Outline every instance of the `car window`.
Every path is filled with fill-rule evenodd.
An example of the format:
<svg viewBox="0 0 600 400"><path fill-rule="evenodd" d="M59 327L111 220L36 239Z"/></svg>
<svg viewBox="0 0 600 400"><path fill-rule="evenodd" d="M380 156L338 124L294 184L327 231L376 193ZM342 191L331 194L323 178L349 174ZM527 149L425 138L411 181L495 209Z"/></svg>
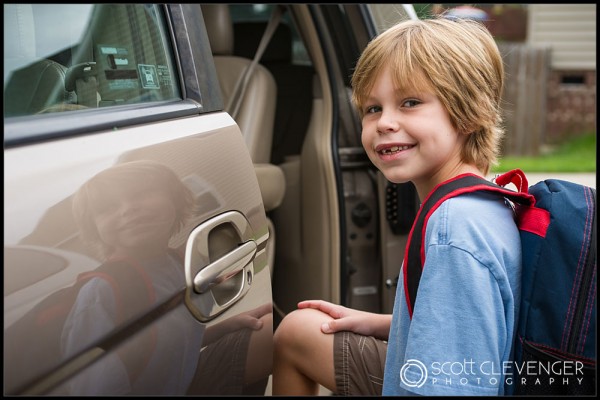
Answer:
<svg viewBox="0 0 600 400"><path fill-rule="evenodd" d="M149 4L99 4L95 5L75 4L4 4L4 90L5 118L30 115L176 99L181 98L170 39L166 32L165 17L161 6Z"/></svg>

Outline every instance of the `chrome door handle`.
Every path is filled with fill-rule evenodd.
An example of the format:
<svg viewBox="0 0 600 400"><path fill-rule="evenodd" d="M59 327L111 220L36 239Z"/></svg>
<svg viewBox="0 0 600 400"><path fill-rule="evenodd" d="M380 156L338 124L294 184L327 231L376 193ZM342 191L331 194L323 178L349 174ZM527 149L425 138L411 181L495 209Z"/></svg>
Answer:
<svg viewBox="0 0 600 400"><path fill-rule="evenodd" d="M221 257L212 263L200 270L193 280L194 284L194 290L198 293L204 293L212 286L222 282L242 269L249 264L256 254L257 246L254 241L249 241L241 245L231 252Z"/></svg>
<svg viewBox="0 0 600 400"><path fill-rule="evenodd" d="M229 211L212 218L193 229L188 238L186 247L185 264L186 285L185 302L191 313L199 320L203 322L209 321L232 306L244 296L250 289L254 274L254 260L258 247L251 227L244 215L236 211ZM221 243L222 246L228 246L231 250L223 254L222 250L216 250L210 246L212 234L224 229L231 233L228 237L228 242ZM216 255L210 253L220 253L215 261Z"/></svg>

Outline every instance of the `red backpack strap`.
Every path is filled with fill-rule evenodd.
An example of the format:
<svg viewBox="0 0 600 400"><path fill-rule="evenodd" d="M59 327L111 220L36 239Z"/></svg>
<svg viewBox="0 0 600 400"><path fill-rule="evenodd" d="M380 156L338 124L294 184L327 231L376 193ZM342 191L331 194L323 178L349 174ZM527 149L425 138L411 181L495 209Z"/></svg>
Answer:
<svg viewBox="0 0 600 400"><path fill-rule="evenodd" d="M517 218L517 224L520 230L529 232L537 235L541 237L545 237L550 221L550 214L546 209L535 207L535 198L531 204L517 204L516 208ZM519 169L515 169L499 176L495 178L495 182L500 186L504 186L510 183L514 184L520 193L529 193L528 181L523 171Z"/></svg>
<svg viewBox="0 0 600 400"><path fill-rule="evenodd" d="M463 194L481 191L496 193L530 209L535 205L535 198L527 192L527 179L516 172L501 179L502 182L508 183L515 179L521 182L520 187L522 191L517 192L504 188L477 175L469 173L459 175L436 186L425 199L418 212L408 237L403 262L404 286L405 295L410 318L412 317L422 270L425 260L425 252L424 248L425 232L428 219L444 200Z"/></svg>
<svg viewBox="0 0 600 400"><path fill-rule="evenodd" d="M529 193L529 188L528 181L523 171L519 169L515 169L502 174L497 176L494 180L495 183L503 187L512 182L516 187L518 192L523 193Z"/></svg>

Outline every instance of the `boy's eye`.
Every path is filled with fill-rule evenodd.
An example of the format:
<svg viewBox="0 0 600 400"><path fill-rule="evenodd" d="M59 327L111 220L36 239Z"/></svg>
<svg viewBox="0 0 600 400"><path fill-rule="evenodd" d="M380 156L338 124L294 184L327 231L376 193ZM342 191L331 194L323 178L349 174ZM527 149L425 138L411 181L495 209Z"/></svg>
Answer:
<svg viewBox="0 0 600 400"><path fill-rule="evenodd" d="M410 99L403 102L402 106L405 107L409 108L414 107L420 104L420 101L419 101L415 99Z"/></svg>
<svg viewBox="0 0 600 400"><path fill-rule="evenodd" d="M381 111L381 107L379 106L370 106L366 108L365 113L366 114L372 113L376 113Z"/></svg>

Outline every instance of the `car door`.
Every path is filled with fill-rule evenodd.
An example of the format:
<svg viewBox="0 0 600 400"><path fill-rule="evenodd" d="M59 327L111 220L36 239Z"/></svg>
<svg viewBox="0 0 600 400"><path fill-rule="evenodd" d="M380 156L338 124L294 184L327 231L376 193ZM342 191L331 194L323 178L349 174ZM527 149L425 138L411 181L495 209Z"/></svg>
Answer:
<svg viewBox="0 0 600 400"><path fill-rule="evenodd" d="M264 394L272 363L272 303L270 274L266 250L270 233L256 173L239 128L229 114L225 113L200 7L192 4L4 4L4 222L4 394L105 395Z"/></svg>

